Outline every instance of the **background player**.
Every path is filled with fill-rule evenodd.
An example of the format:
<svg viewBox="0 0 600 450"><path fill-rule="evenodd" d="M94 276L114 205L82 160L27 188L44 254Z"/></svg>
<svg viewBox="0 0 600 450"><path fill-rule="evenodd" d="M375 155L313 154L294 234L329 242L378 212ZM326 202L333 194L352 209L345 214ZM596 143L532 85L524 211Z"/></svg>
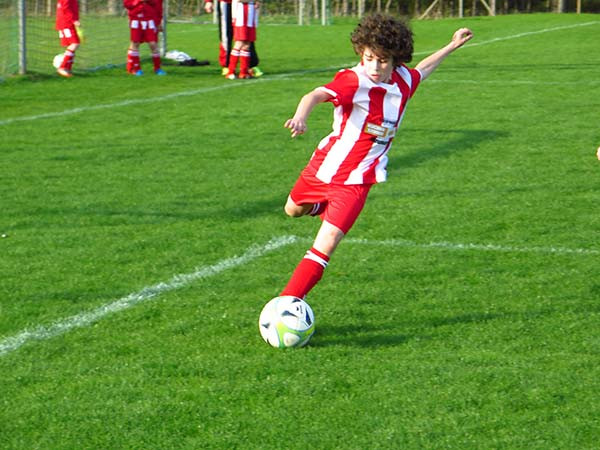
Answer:
<svg viewBox="0 0 600 450"><path fill-rule="evenodd" d="M58 0L56 12L56 29L58 30L61 46L66 47L62 62L57 69L57 73L62 76L67 78L72 77L72 67L76 51L81 43L78 31L80 27L78 1L76 0Z"/></svg>
<svg viewBox="0 0 600 450"><path fill-rule="evenodd" d="M157 43L159 27L162 27L162 0L124 0L123 5L128 10L129 18L130 36L131 42L128 51L127 63L126 68L129 73L139 76L143 75L140 64L139 47L141 43L147 42L151 50L153 63L154 72L158 75L166 75L161 66L161 61Z"/></svg>
<svg viewBox="0 0 600 450"><path fill-rule="evenodd" d="M234 42L233 47L230 53L228 71L226 78L231 79L236 79L236 68L239 60L240 65L239 78L244 79L252 77L249 72L250 64L250 44L256 40L256 30L258 22L258 4L253 0L237 0L234 4L233 19L233 34Z"/></svg>
<svg viewBox="0 0 600 450"><path fill-rule="evenodd" d="M216 7L220 45L219 46L219 63L222 68L222 75L227 75L229 71L229 63L230 53L232 48L233 36L232 0L217 0ZM264 74L258 66L259 60L255 47L255 42L250 42L250 65L249 74L253 77L259 77ZM204 6L205 12L210 14L213 13L213 0L206 0Z"/></svg>
<svg viewBox="0 0 600 450"><path fill-rule="evenodd" d="M465 28L457 30L448 44L423 60L413 69L404 65L412 60L413 36L407 25L391 17L378 14L365 17L352 33L351 40L357 54L361 56L361 62L355 67L338 72L333 81L306 94L301 100L293 117L283 125L290 130L292 138L305 132L307 117L318 103L332 102L335 107L332 133L322 140L292 189L284 209L289 216L320 215L322 222L312 247L301 260L281 294L303 298L321 278L332 254L342 239L348 232L361 212L371 186L386 179L387 154L403 116L407 102L415 92L420 83L430 75L446 57L472 38L472 32Z"/></svg>

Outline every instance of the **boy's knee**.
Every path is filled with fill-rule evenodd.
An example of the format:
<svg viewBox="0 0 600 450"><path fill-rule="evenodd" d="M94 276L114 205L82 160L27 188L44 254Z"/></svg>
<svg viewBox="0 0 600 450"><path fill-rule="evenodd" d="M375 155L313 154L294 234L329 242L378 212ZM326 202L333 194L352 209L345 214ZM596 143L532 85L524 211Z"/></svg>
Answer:
<svg viewBox="0 0 600 450"><path fill-rule="evenodd" d="M299 217L305 214L303 210L302 206L288 203L284 207L285 214L291 217Z"/></svg>

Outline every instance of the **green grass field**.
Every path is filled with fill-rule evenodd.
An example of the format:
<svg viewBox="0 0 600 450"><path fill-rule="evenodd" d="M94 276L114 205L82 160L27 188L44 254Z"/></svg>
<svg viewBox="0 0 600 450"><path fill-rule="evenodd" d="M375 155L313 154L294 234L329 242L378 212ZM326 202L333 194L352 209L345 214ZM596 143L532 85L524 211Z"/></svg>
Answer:
<svg viewBox="0 0 600 450"><path fill-rule="evenodd" d="M168 77L129 77L122 68L79 74L71 80L42 76L11 79L0 84L0 235L0 334L0 447L4 449L196 449L362 449L473 448L594 449L600 441L600 323L599 238L600 163L596 158L600 104L600 19L596 16L547 14L413 22L416 44L414 63L446 43L458 26L471 26L476 39L445 61L413 98L389 159L389 181L374 188L360 219L335 254L322 280L307 299L316 313L317 331L308 348L282 351L269 347L259 336L257 319L264 302L277 295L316 234L318 219L287 219L281 210L291 186L321 137L330 130L332 106L322 104L311 116L308 133L292 141L283 125L304 93L330 80L337 69L357 61L348 41L352 21L327 27L263 26L258 31L264 78L247 82L222 80L216 60L216 29L210 25L176 24L169 27L170 47L213 62L209 67L166 66Z"/></svg>

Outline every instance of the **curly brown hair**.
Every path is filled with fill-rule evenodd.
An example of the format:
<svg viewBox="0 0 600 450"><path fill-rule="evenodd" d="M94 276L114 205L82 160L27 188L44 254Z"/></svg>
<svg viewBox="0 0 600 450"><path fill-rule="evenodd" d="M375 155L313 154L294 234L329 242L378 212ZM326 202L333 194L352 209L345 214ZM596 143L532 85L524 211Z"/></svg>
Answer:
<svg viewBox="0 0 600 450"><path fill-rule="evenodd" d="M365 48L370 48L378 55L384 57L391 57L395 65L399 65L402 63L407 63L412 60L413 48L413 34L408 24L403 21L387 15L377 13L364 17L351 34L351 39L354 49L357 54L361 55Z"/></svg>

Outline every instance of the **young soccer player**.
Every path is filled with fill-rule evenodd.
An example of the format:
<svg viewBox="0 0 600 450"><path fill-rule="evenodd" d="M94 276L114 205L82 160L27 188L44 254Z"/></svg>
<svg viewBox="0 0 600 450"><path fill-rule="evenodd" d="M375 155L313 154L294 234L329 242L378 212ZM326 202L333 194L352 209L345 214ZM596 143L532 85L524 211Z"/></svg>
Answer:
<svg viewBox="0 0 600 450"><path fill-rule="evenodd" d="M141 43L147 42L151 50L154 70L155 74L160 75L167 75L161 67L161 59L157 44L159 28L162 22L162 0L123 0L123 5L128 11L129 19L130 37L131 41L128 53L126 69L130 73L137 76L144 75L140 65L139 48Z"/></svg>
<svg viewBox="0 0 600 450"><path fill-rule="evenodd" d="M334 106L333 131L321 141L293 187L284 208L287 215L294 217L306 215L319 215L322 223L311 248L299 263L281 294L303 298L320 280L332 254L342 239L348 232L361 212L370 189L376 183L386 181L387 156L409 99L413 96L419 84L429 76L447 56L472 38L472 32L467 27L457 30L448 44L424 59L412 69L405 65L412 60L413 36L407 25L397 19L381 14L364 17L351 35L351 41L361 60L355 67L340 71L329 84L317 88L302 98L293 117L283 125L290 130L292 137L305 133L308 116L317 104L330 101Z"/></svg>
<svg viewBox="0 0 600 450"><path fill-rule="evenodd" d="M62 76L68 78L72 77L72 68L76 50L80 47L80 37L77 30L80 28L78 0L58 0L56 12L56 29L58 29L61 46L66 48L61 64L57 69L57 73Z"/></svg>
<svg viewBox="0 0 600 450"><path fill-rule="evenodd" d="M239 60L240 69L239 74L239 78L243 79L252 77L249 72L251 60L250 48L252 43L256 41L256 29L258 21L258 4L253 0L239 0L234 4L233 19L233 33L234 43L229 56L229 62L228 71L225 77L229 79L236 79L236 70Z"/></svg>
<svg viewBox="0 0 600 450"><path fill-rule="evenodd" d="M222 69L222 74L226 76L229 72L229 61L233 38L232 0L215 0L218 23L219 41L219 63ZM255 48L255 42L250 42L250 65L249 74L253 77L259 77L263 75L262 71L258 66L259 62L259 58ZM209 14L213 13L213 0L205 0L204 7L205 12Z"/></svg>

